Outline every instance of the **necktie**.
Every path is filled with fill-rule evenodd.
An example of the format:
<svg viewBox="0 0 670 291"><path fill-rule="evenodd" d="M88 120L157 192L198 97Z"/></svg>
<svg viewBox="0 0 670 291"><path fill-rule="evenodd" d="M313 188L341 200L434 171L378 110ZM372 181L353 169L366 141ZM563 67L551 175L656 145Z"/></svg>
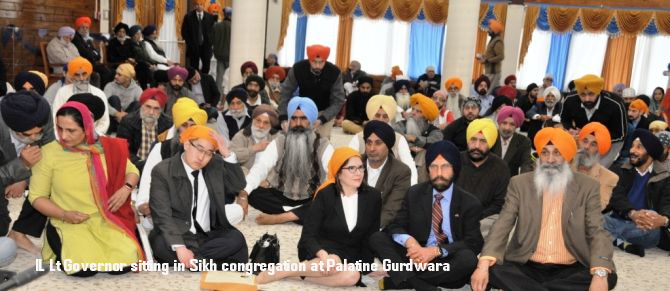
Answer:
<svg viewBox="0 0 670 291"><path fill-rule="evenodd" d="M200 171L196 170L190 173L194 176L193 188L194 198L193 204L194 206L192 210L192 217L194 225L196 229L196 233L200 233L205 234L204 230L202 228L198 222L196 218L197 213L198 201L198 178L199 172Z"/></svg>
<svg viewBox="0 0 670 291"><path fill-rule="evenodd" d="M446 239L446 237L442 230L441 223L442 225L443 216L441 204L440 200L444 197L439 193L435 195L435 200L433 204L432 213L432 230L436 237L438 243L443 243Z"/></svg>
<svg viewBox="0 0 670 291"><path fill-rule="evenodd" d="M202 17L199 13L198 15L198 37L197 35L198 41L198 45L202 45L204 41L202 23Z"/></svg>

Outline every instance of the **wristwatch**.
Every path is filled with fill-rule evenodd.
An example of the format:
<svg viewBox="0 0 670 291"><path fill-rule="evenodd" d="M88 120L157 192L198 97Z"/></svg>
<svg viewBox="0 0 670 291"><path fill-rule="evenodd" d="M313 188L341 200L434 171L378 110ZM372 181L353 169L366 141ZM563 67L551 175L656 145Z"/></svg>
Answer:
<svg viewBox="0 0 670 291"><path fill-rule="evenodd" d="M608 273L605 269L599 268L594 270L594 275L602 278L607 277Z"/></svg>

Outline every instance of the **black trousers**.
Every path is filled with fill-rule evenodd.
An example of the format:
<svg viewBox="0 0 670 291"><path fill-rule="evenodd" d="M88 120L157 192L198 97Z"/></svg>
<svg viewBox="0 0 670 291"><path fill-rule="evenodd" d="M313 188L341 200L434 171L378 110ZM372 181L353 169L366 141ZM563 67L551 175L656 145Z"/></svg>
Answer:
<svg viewBox="0 0 670 291"><path fill-rule="evenodd" d="M211 45L210 43L209 47L205 45L200 45L196 50L187 48L187 54L188 66L195 68L200 68L200 74L208 74L210 69L210 65L211 59L213 54ZM202 61L202 67L198 66L200 61ZM196 54L195 52L199 52Z"/></svg>
<svg viewBox="0 0 670 291"><path fill-rule="evenodd" d="M284 196L282 192L274 188L264 188L260 187L250 193L249 198L249 204L256 209L264 213L271 214L281 214L286 212L283 207L286 206L293 207L299 206L287 212L293 212L298 218L295 222L302 225L312 199L311 197L303 200L293 200Z"/></svg>
<svg viewBox="0 0 670 291"><path fill-rule="evenodd" d="M477 258L475 253L468 249L464 249L454 253L449 253L447 257L443 258L438 258L430 262L430 264L439 263L446 264L448 263L450 267L449 272L440 268L435 268L438 270L430 271L426 270L422 271L401 270L388 272L393 283L397 286L404 286L405 289L413 287L406 285L407 280L415 276L432 285L452 289L458 289L468 283L477 263ZM384 232L376 232L370 238L370 245L378 258L382 261L387 260L394 264L401 263L409 263L409 258L405 256L407 253L406 248L393 241L390 235Z"/></svg>
<svg viewBox="0 0 670 291"><path fill-rule="evenodd" d="M578 262L571 265L542 264L529 261L525 264L510 262L498 265L498 263L489 269L490 286L508 291L521 290L536 290L540 291L545 290L557 291L562 290L567 291L584 290L588 290L592 279L589 268ZM614 273L607 275L608 287L611 291L616 285L617 281L617 275Z"/></svg>
<svg viewBox="0 0 670 291"><path fill-rule="evenodd" d="M140 105L138 101L134 101L129 104L127 108L123 108L119 96L113 95L108 98L108 105L113 108L118 112L124 112L131 113L140 109ZM116 132L118 128L119 123L114 116L110 115L110 126L108 130L108 133Z"/></svg>
<svg viewBox="0 0 670 291"><path fill-rule="evenodd" d="M56 261L62 262L61 254L62 248L62 243L57 231L50 223L46 225L46 240L52 250L56 256ZM71 276L80 277L90 277L96 275L98 271L83 270L69 275ZM127 273L131 271L132 266L127 266L121 271L115 271L105 272L108 274L115 275L119 275Z"/></svg>
<svg viewBox="0 0 670 291"><path fill-rule="evenodd" d="M12 227L12 230L28 235L38 238L40 237L44 229L45 225L47 221L47 217L40 213L40 212L33 208L28 199L26 198L24 202L19 216Z"/></svg>
<svg viewBox="0 0 670 291"><path fill-rule="evenodd" d="M248 248L243 234L238 230L234 228L213 230L206 234L195 234L189 233L184 236L184 242L186 247L194 253L194 258L200 260L204 259L208 260L212 259L216 264L229 263L244 263L248 262ZM179 262L176 253L156 228L149 235L150 242L154 256L158 262L165 263L172 263Z"/></svg>

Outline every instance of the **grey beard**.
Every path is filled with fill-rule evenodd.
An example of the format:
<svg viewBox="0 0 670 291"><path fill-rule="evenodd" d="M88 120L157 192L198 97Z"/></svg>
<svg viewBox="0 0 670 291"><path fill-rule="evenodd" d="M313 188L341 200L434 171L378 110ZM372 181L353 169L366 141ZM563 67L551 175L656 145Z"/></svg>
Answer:
<svg viewBox="0 0 670 291"><path fill-rule="evenodd" d="M556 195L563 194L565 191L568 184L572 179L573 175L572 171L567 163L563 163L559 165L550 165L544 164L538 159L535 172L534 173L534 184L538 197L542 197L545 192L549 194Z"/></svg>
<svg viewBox="0 0 670 291"><path fill-rule="evenodd" d="M589 154L582 150L579 150L576 155L574 159L574 163L575 163L577 167L585 167L590 169L592 167L597 163L599 162L599 157L597 153L593 155L589 155Z"/></svg>
<svg viewBox="0 0 670 291"><path fill-rule="evenodd" d="M312 166L313 158L312 154L314 150L313 146L316 136L312 129L300 129L292 128L286 135L284 147L284 154L282 164L282 170L284 174L284 183L283 187L284 195L293 199L305 199L312 193L306 193L313 175Z"/></svg>
<svg viewBox="0 0 670 291"><path fill-rule="evenodd" d="M413 118L408 118L406 124L406 134L417 136L422 136L423 133L427 128L429 124L428 123L425 119L421 118L422 119L417 120Z"/></svg>
<svg viewBox="0 0 670 291"><path fill-rule="evenodd" d="M238 119L239 119L245 116L244 111L246 109L242 109L240 110L230 110L230 112L233 118Z"/></svg>
<svg viewBox="0 0 670 291"><path fill-rule="evenodd" d="M146 123L152 124L156 122L157 120L157 118L153 116L148 115L144 115L140 109L140 116L143 122Z"/></svg>
<svg viewBox="0 0 670 291"><path fill-rule="evenodd" d="M76 80L78 81L73 81L73 85L75 89L75 92L88 92L89 81L88 80L80 81Z"/></svg>
<svg viewBox="0 0 670 291"><path fill-rule="evenodd" d="M396 101L399 107L400 106L403 110L407 110L410 106L409 101L410 103L410 94L408 93L396 93Z"/></svg>
<svg viewBox="0 0 670 291"><path fill-rule="evenodd" d="M259 141L267 138L269 133L269 130L262 130L258 129L253 126L252 125L251 130L252 136L254 139Z"/></svg>

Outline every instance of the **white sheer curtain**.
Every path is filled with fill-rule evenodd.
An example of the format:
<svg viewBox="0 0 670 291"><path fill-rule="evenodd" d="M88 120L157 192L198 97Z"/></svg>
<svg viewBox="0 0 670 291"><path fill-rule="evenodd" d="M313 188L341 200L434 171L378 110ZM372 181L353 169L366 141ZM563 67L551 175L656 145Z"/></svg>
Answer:
<svg viewBox="0 0 670 291"><path fill-rule="evenodd" d="M289 20L288 25L287 32L285 36L283 46L277 54L278 58L278 63L283 66L292 66L295 62L295 46L297 22L298 14L291 12L289 16Z"/></svg>
<svg viewBox="0 0 670 291"><path fill-rule="evenodd" d="M173 10L172 12L166 12L163 19L163 23L160 28L159 33L158 44L162 47L166 54L166 56L169 60L177 62L180 60L180 56L177 39L175 14Z"/></svg>
<svg viewBox="0 0 670 291"><path fill-rule="evenodd" d="M337 46L337 40L339 28L339 16L315 15L308 16L306 32L305 48L309 47L310 45L319 44L330 48L330 54L328 58L328 62L334 63L336 62ZM304 57L307 58L306 51Z"/></svg>
<svg viewBox="0 0 670 291"><path fill-rule="evenodd" d="M649 36L641 34L637 36L631 83L631 87L635 89L639 94L645 94L651 96L655 87L660 87L665 88L669 85L668 76L664 76L663 72L667 70L670 62L670 36L660 36L662 35Z"/></svg>
<svg viewBox="0 0 670 291"><path fill-rule="evenodd" d="M608 42L608 35L605 33L573 33L571 41L567 63L564 88L567 88L567 84L572 80L577 79L587 74L601 75Z"/></svg>
<svg viewBox="0 0 670 291"><path fill-rule="evenodd" d="M122 22L128 25L129 27L135 25L136 23L136 16L135 9L124 9L123 13L122 14ZM124 0L118 0L121 1L126 1Z"/></svg>
<svg viewBox="0 0 670 291"><path fill-rule="evenodd" d="M406 73L408 72L410 23L401 21L373 20L362 17L358 17L353 20L351 51L351 60L356 60L360 62L363 70L370 74L389 75L392 66L397 65Z"/></svg>
<svg viewBox="0 0 670 291"><path fill-rule="evenodd" d="M535 29L525 57L523 65L518 70L516 75L518 79L517 82L517 87L525 89L529 84L534 83L541 85L542 79L545 76L547 67L551 43L551 32Z"/></svg>

